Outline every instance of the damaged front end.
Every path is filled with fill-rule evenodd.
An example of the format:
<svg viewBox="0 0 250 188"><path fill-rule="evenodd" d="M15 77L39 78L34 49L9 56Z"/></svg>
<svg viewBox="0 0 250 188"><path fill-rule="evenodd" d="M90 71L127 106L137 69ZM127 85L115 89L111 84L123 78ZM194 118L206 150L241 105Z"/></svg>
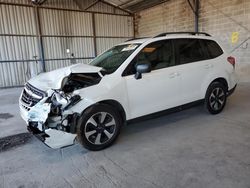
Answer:
<svg viewBox="0 0 250 188"><path fill-rule="evenodd" d="M50 97L47 97L38 102L35 106L32 107L28 113L28 130L35 135L47 145L52 148L59 148L71 145L73 145L75 140L76 136L75 132L77 120L79 116L77 113L73 114L64 114L63 112L81 100L81 98L79 95L67 96L62 92L55 90Z"/></svg>
<svg viewBox="0 0 250 188"><path fill-rule="evenodd" d="M80 95L80 90L87 87L95 85L99 83L102 77L99 73L71 73L65 77L61 80L60 89L47 89L46 94L29 83L27 83L24 89L20 98L20 107L21 115L28 125L28 130L41 140L47 145L52 148L60 148L75 144L74 143L76 138L76 127L80 114L75 112L71 110L71 106L72 107L82 100L82 98Z"/></svg>

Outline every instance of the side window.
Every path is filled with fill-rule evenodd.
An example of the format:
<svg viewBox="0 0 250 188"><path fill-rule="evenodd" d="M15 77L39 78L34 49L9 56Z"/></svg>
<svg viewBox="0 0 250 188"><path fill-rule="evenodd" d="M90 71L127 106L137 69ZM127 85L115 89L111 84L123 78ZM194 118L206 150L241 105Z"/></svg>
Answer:
<svg viewBox="0 0 250 188"><path fill-rule="evenodd" d="M208 51L208 54L210 59L215 58L223 54L223 50L221 48L215 41L209 40L204 40L205 45Z"/></svg>
<svg viewBox="0 0 250 188"><path fill-rule="evenodd" d="M200 41L197 39L175 39L174 41L176 52L177 59L179 60L179 64L184 64L199 61L207 59L206 54L204 54Z"/></svg>
<svg viewBox="0 0 250 188"><path fill-rule="evenodd" d="M173 66L175 65L173 50L171 41L169 40L165 40L167 41L158 41L150 44L143 48L138 54L132 61L126 69L123 75L123 76L135 74L136 72L135 66L138 64L148 63L151 64L152 71L155 70Z"/></svg>

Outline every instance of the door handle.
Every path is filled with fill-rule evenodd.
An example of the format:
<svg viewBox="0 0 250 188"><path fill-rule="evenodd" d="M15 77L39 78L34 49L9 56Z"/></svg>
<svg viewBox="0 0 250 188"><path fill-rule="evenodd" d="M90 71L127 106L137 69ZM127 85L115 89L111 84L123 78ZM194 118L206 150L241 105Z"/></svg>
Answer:
<svg viewBox="0 0 250 188"><path fill-rule="evenodd" d="M206 70L207 69L211 68L210 67L209 64L205 65Z"/></svg>
<svg viewBox="0 0 250 188"><path fill-rule="evenodd" d="M214 66L211 64L206 64L205 67L207 69L212 68Z"/></svg>
<svg viewBox="0 0 250 188"><path fill-rule="evenodd" d="M169 78L174 78L180 75L179 73L175 72L176 73L171 73L169 76Z"/></svg>

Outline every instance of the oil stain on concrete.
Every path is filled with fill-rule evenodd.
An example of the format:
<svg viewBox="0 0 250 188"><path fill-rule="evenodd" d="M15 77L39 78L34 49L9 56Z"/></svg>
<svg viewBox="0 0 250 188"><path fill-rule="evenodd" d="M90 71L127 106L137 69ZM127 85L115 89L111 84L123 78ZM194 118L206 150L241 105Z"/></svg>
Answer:
<svg viewBox="0 0 250 188"><path fill-rule="evenodd" d="M4 120L9 119L15 116L11 115L13 114L7 113L0 113L0 119L6 119Z"/></svg>
<svg viewBox="0 0 250 188"><path fill-rule="evenodd" d="M30 139L33 136L29 133L20 133L22 134L18 134L2 138L0 138L0 152L3 152L11 149L22 145L27 143Z"/></svg>

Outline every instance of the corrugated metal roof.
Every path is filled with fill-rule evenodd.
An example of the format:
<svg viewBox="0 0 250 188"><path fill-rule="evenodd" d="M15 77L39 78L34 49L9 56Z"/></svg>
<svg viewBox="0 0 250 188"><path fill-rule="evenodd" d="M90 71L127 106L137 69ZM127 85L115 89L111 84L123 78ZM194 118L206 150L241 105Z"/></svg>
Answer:
<svg viewBox="0 0 250 188"><path fill-rule="evenodd" d="M103 8L108 9L104 11L105 12L114 13L114 9L116 6L116 12L120 9L121 12L118 11L121 14L123 9L125 14L126 12L135 13L162 3L167 1L169 0L0 0L0 2L14 3L23 4L27 4L31 5L33 3L32 2L38 5L53 7L62 8L67 8L79 10L85 10L91 8L91 11L100 11L100 9L103 11Z"/></svg>
<svg viewBox="0 0 250 188"><path fill-rule="evenodd" d="M107 2L113 4L117 6L125 7L135 4L139 2L141 2L144 0L104 0Z"/></svg>
<svg viewBox="0 0 250 188"><path fill-rule="evenodd" d="M169 0L105 0L105 2L107 2L117 6L121 8L129 11L133 13L149 8L154 6L165 2Z"/></svg>
<svg viewBox="0 0 250 188"><path fill-rule="evenodd" d="M74 0L79 6L80 7L85 8L87 3L88 4L91 6L91 4L104 4L102 3L108 4L119 9L133 13L143 10L168 1L169 0L89 0L85 1L79 0ZM52 0L48 0L46 1L50 1ZM84 3L84 7L83 5Z"/></svg>

